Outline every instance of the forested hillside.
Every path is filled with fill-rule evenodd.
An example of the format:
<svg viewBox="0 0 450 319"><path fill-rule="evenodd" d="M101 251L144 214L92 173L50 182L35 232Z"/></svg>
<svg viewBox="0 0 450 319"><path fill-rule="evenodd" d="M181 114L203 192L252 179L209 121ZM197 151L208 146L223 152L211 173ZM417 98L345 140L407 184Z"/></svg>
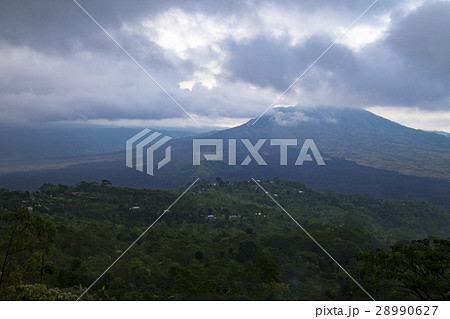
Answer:
<svg viewBox="0 0 450 319"><path fill-rule="evenodd" d="M88 300L359 300L368 298L309 237L251 181L226 182L218 178L216 182L199 182L166 213L82 299ZM36 193L0 190L0 300L74 300L178 197L178 192L113 187L108 180L97 183L82 182L76 186L44 184ZM444 299L448 299L449 243L445 238L450 232L450 215L425 201L400 202L381 200L366 196L314 191L297 182L276 179L260 183L340 263L356 277L378 299ZM426 293L417 294L410 288L382 284L404 269L413 259L423 271L432 270L421 287ZM406 281L417 282L418 276L411 273ZM427 257L422 266L414 254ZM391 245L396 257L390 261ZM410 240L430 238L430 240L418 242Z"/></svg>

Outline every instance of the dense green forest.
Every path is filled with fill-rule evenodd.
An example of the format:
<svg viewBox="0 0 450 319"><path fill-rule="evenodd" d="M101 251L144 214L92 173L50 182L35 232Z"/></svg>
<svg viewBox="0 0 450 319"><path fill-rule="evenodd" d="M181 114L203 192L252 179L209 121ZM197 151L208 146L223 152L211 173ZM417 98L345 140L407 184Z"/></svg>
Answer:
<svg viewBox="0 0 450 319"><path fill-rule="evenodd" d="M166 191L114 187L106 179L100 183L82 182L75 186L45 184L37 191L32 193L0 189L0 300L74 300L150 225L160 216L159 221L83 296L83 300L364 300L368 298L310 238L252 181L226 182L218 178L216 182L200 181L168 211L163 211L184 191ZM425 201L398 202L382 200L360 195L348 195L315 191L298 182L276 179L259 182L306 230L378 300L448 300L450 283L450 215Z"/></svg>

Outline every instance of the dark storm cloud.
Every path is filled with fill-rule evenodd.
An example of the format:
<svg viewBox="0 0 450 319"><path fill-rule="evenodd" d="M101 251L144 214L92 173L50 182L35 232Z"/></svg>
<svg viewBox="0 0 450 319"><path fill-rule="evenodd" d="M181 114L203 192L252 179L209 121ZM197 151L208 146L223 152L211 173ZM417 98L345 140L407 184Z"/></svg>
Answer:
<svg viewBox="0 0 450 319"><path fill-rule="evenodd" d="M395 51L404 56L408 67L414 68L418 67L423 71L427 69L448 79L450 79L450 2L438 2L436 3L428 3L415 12L405 18L392 28L390 35L386 40L386 44L393 48Z"/></svg>
<svg viewBox="0 0 450 319"><path fill-rule="evenodd" d="M325 81L335 92L344 92L357 98L354 106L389 105L417 106L429 109L449 109L449 105L444 100L449 98L450 76L450 3L437 2L428 4L393 24L387 38L368 45L359 51L354 52L342 45L336 45L317 63L311 72L316 76L307 76L299 85L308 90L314 90L319 81ZM314 37L299 45L291 46L286 39L257 38L245 43L231 45L231 55L228 66L233 78L247 81L257 86L272 87L280 91L286 89L334 39L321 37Z"/></svg>
<svg viewBox="0 0 450 319"><path fill-rule="evenodd" d="M366 48L359 56L358 62L359 66L356 70L342 73L335 76L335 82L347 85L349 93L358 94L365 100L367 104L378 105L387 105L418 106L428 108L448 108L448 105L442 103L442 100L449 96L445 76L444 77L432 72L424 65L420 65L416 64L410 65L405 57L397 52L379 43Z"/></svg>
<svg viewBox="0 0 450 319"><path fill-rule="evenodd" d="M450 82L450 2L435 2L426 4L391 26L388 37L384 40L371 45L364 49L358 55L359 67L356 73L350 72L340 74L341 81L346 81L359 91L364 93L368 100L373 103L422 107L426 109L450 109L448 102Z"/></svg>
<svg viewBox="0 0 450 319"><path fill-rule="evenodd" d="M76 5L73 0L42 0L38 1L4 0L0 2L0 39L15 45L27 45L38 49L42 51L53 50L53 53L65 53L69 50L79 49L80 45L91 50L110 50L108 40L105 36ZM96 18L106 29L114 31L129 21L135 21L145 18L149 19L165 10L172 8L179 8L187 12L201 12L211 15L224 15L237 13L242 16L250 15L262 3L271 3L285 6L286 8L307 10L337 10L343 14L355 17L374 0L361 0L331 1L327 0L279 1L199 0L174 0L154 1L132 0L99 0L95 1L77 0L80 4ZM380 1L371 11L385 11L385 6L392 1Z"/></svg>
<svg viewBox="0 0 450 319"><path fill-rule="evenodd" d="M260 1L258 2L281 3L286 7L292 10L297 9L301 9L309 11L314 10L330 10L337 11L341 13L345 13L354 17L355 18L367 8L374 3L374 0L343 0L339 1L321 0L272 0L268 1ZM380 0L371 8L371 12L376 14L385 12L392 9L396 3L406 2L401 0Z"/></svg>
<svg viewBox="0 0 450 319"><path fill-rule="evenodd" d="M298 55L295 48L289 48L286 44L286 39L278 40L268 39L264 37L260 37L249 42L238 45L234 42L230 47L231 55L228 66L228 70L232 73L233 78L242 80L263 87L270 86L283 91L292 81L295 65L299 69L305 65L306 58Z"/></svg>
<svg viewBox="0 0 450 319"><path fill-rule="evenodd" d="M333 40L331 23L339 28L346 27L374 1L370 0L331 1L327 0L245 1L169 0L165 1L79 0L81 4L166 88L176 96L188 110L200 116L254 117L268 105L278 93L286 89ZM102 119L154 119L184 117L184 113L70 0L48 0L34 1L2 0L0 6L0 120L5 121L23 120L42 121ZM381 16L388 14L393 18L386 35L355 51L344 43L336 44L289 93L293 101L306 101L310 104L333 104L360 107L372 105L400 105L447 109L449 104L450 52L450 4L432 1L405 16L407 0L380 0L361 21L364 26L377 29ZM165 47L157 33L170 27L171 18L183 20L179 25L189 29L184 37L206 39L206 43L197 47L188 42L179 52L175 42ZM209 73L212 69L217 85L208 88L198 83L189 90L180 88L180 83L193 80L198 72ZM291 13L299 13L299 17L285 17ZM147 30L144 21L154 22Z"/></svg>
<svg viewBox="0 0 450 319"><path fill-rule="evenodd" d="M228 67L234 77L242 80L247 81L259 86L271 86L283 92L330 44L330 39L321 37L314 37L299 45L291 46L286 38L277 40L260 37L242 45L231 45L231 56ZM325 70L336 72L343 73L353 70L357 67L355 59L349 50L340 45L336 45L333 50L333 53L323 58L320 64L319 68ZM313 88L316 84L317 79L309 78L309 81L304 81L303 84L305 88Z"/></svg>
<svg viewBox="0 0 450 319"><path fill-rule="evenodd" d="M110 50L109 40L98 27L94 25L72 0L41 0L37 1L3 0L0 3L0 39L15 45L23 45L30 46L42 51L52 51L52 53L65 53L69 50L79 49L79 45L94 50ZM239 1L174 0L154 1L130 0L101 0L97 1L77 0L81 5L89 12L108 30L120 28L124 23L144 18L150 18L164 10L174 7L180 8L189 12L204 11L212 13L219 12L224 14L235 9L239 5Z"/></svg>

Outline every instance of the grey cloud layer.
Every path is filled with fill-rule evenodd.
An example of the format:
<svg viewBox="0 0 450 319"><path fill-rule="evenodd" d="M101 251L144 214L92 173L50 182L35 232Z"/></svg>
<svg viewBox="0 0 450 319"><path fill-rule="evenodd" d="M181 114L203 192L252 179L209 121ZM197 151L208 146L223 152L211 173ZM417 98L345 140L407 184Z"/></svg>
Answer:
<svg viewBox="0 0 450 319"><path fill-rule="evenodd" d="M80 1L148 70L194 114L205 117L255 117L309 65L337 36L320 30L333 22L344 28L373 1L270 1L104 1ZM71 1L52 0L40 1L0 1L0 121L48 121L98 119L158 119L184 117L182 111L132 63L100 29ZM406 1L380 1L364 19L365 26L376 26L380 16L391 14L392 20L384 36L354 51L344 43L336 45L287 96L286 103L304 105L334 104L340 106L400 105L449 110L450 97L450 19L450 2L430 1L404 17L402 9L410 2ZM201 30L210 43L197 46L195 41L184 43L182 56L177 50L177 43L171 43L173 48L165 47L153 29L144 30L142 21L153 21L170 10L179 15L180 26L193 27L189 17L196 16L196 24L203 19L210 24ZM218 82L208 88L198 83L189 90L180 88L179 84L206 75ZM280 17L272 14L271 9L285 13L296 12L305 20L297 21L295 14L288 20L274 21ZM331 21L319 21L324 17L330 17Z"/></svg>
<svg viewBox="0 0 450 319"><path fill-rule="evenodd" d="M405 18L393 24L387 38L367 46L356 53L339 44L316 65L316 77L311 77L299 84L308 90L314 90L320 88L320 82L326 81L336 94L343 91L360 98L352 101L353 106L378 105L394 105L417 106L425 108L439 108L449 110L450 60L450 2L426 5ZM331 39L327 38L313 37L301 45L291 46L286 39L276 40L265 38L258 38L242 45L233 45L229 66L233 76L260 86L271 86L282 91L330 44Z"/></svg>

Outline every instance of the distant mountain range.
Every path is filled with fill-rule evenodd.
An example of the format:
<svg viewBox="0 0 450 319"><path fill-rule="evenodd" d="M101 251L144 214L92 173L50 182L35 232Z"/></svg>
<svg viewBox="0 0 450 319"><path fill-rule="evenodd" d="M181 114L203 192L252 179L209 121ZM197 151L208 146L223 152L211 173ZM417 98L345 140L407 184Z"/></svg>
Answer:
<svg viewBox="0 0 450 319"><path fill-rule="evenodd" d="M431 131L429 132L434 133L446 136L446 137L450 137L450 133L441 131Z"/></svg>
<svg viewBox="0 0 450 319"><path fill-rule="evenodd" d="M200 166L193 166L192 139L183 136L170 142L173 160L152 176L125 167L125 151L86 157L86 153L82 156L63 159L48 159L44 162L30 161L30 165L7 172L9 166L5 165L0 176L0 186L15 189L35 189L45 182L69 184L76 184L82 180L97 181L108 179L116 185L133 187L172 188L181 186L197 177L208 179L220 177L226 180L238 180L254 178L266 179L276 177L302 181L314 188L322 190L331 189L339 192L368 194L383 198L396 199L426 199L450 210L450 139L442 135L408 128L363 110L324 107L312 109L288 108L277 108L252 125L253 121L231 129L200 134L195 138L224 139L224 162L203 160ZM258 166L253 158L248 165L228 166L228 139L236 139L236 163L240 165L249 154L241 139L248 139L254 146L259 139L267 139L259 151L266 162L266 166ZM301 166L293 166L305 139L313 139L325 161L326 166L319 166L314 162L306 162ZM287 166L280 166L280 147L270 146L269 139L298 139L298 146L288 146ZM109 148L113 144L124 149L126 139L140 131L135 129L126 131L98 135L98 143L112 134L116 138L109 138ZM64 136L57 136L54 143L48 144L64 148ZM86 149L96 152L91 138ZM164 157L163 148L155 154L155 158ZM3 153L9 149L0 144ZM69 147L75 148L68 140ZM57 153L65 151L52 150ZM22 153L28 154L25 148Z"/></svg>
<svg viewBox="0 0 450 319"><path fill-rule="evenodd" d="M0 163L19 161L32 161L38 159L53 159L61 157L70 157L96 155L121 151L124 147L124 142L128 137L133 135L141 130L134 128L118 128L95 126L83 127L71 126L67 127L61 126L34 126L32 127L0 127L0 150L2 154L0 158ZM160 132L177 138L196 135L197 133L179 130L159 130Z"/></svg>

